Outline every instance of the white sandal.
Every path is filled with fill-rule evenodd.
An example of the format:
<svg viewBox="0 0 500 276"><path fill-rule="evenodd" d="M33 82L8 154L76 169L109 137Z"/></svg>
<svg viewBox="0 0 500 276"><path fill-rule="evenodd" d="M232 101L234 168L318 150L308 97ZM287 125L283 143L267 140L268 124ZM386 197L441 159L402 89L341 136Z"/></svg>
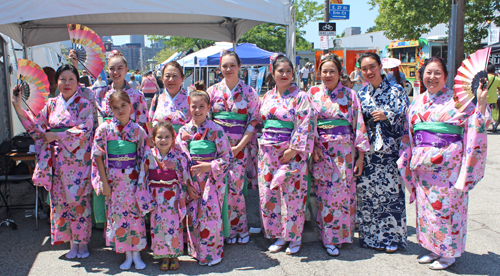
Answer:
<svg viewBox="0 0 500 276"><path fill-rule="evenodd" d="M335 245L324 245L324 246L326 249L327 253L331 256L338 256L340 253L338 249Z"/></svg>
<svg viewBox="0 0 500 276"><path fill-rule="evenodd" d="M228 245L232 245L236 244L237 240L237 236L231 237L232 236L225 238L225 243Z"/></svg>
<svg viewBox="0 0 500 276"><path fill-rule="evenodd" d="M276 242L271 245L268 249L270 253L275 253L279 252L286 246L287 242L283 239L280 239L280 238L276 240Z"/></svg>
<svg viewBox="0 0 500 276"><path fill-rule="evenodd" d="M455 263L456 258L445 258L441 257L440 259L434 261L429 267L430 269L435 270L442 270L446 269Z"/></svg>
<svg viewBox="0 0 500 276"><path fill-rule="evenodd" d="M250 233L248 232L244 233L243 233L239 235L238 240L238 244L242 244L243 245L248 243L250 238Z"/></svg>
<svg viewBox="0 0 500 276"><path fill-rule="evenodd" d="M300 240L299 241L291 242L289 244L288 248L286 250L286 254L288 255L292 255L297 253L301 248L302 244Z"/></svg>
<svg viewBox="0 0 500 276"><path fill-rule="evenodd" d="M424 264L431 263L440 258L440 256L434 253L430 253L429 255L422 256L422 257L418 259L418 261L420 264Z"/></svg>

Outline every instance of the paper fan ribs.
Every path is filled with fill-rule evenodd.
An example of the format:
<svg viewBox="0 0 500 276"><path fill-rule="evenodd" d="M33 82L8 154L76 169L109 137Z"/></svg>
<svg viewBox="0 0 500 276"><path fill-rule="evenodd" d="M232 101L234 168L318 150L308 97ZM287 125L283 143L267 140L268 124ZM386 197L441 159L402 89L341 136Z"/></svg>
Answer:
<svg viewBox="0 0 500 276"><path fill-rule="evenodd" d="M95 78L100 74L104 67L106 59L105 49L101 39L92 29L80 24L67 24L70 39L73 45L72 47L76 52L79 63Z"/></svg>
<svg viewBox="0 0 500 276"><path fill-rule="evenodd" d="M22 98L27 106L32 112L36 117L44 107L46 102L46 98L49 94L50 90L50 85L47 76L40 66L34 62L26 59L19 59L17 71L18 83L23 88L18 93L21 93ZM17 91L15 93L17 96Z"/></svg>
<svg viewBox="0 0 500 276"><path fill-rule="evenodd" d="M455 104L456 108L462 111L470 104L477 105L477 90L480 84L480 80L487 77L486 67L488 62L491 51L491 46L477 51L464 60L458 70L455 78L454 79L454 86Z"/></svg>

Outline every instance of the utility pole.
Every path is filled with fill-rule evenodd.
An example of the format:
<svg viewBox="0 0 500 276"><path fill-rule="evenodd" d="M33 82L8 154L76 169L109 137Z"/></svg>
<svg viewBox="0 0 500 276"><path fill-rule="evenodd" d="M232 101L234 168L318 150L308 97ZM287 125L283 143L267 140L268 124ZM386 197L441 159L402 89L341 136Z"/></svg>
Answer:
<svg viewBox="0 0 500 276"><path fill-rule="evenodd" d="M324 17L324 22L326 22L328 23L330 18L330 14L329 10L330 4L330 0L325 0L324 6L325 10ZM324 52L322 53L327 54L329 51L329 49L326 49L322 51ZM329 44L328 38L327 36L327 40Z"/></svg>
<svg viewBox="0 0 500 276"><path fill-rule="evenodd" d="M455 55L455 65L454 69L455 75L462 62L464 58L464 36L465 14L465 0L457 0L457 19L456 24L457 22L456 33L456 42Z"/></svg>
<svg viewBox="0 0 500 276"><path fill-rule="evenodd" d="M447 68L448 66L448 74L447 87L452 88L454 84L454 78L456 74L457 70L460 66L464 57L464 30L465 8L465 0L452 0L451 15L449 24L448 55Z"/></svg>

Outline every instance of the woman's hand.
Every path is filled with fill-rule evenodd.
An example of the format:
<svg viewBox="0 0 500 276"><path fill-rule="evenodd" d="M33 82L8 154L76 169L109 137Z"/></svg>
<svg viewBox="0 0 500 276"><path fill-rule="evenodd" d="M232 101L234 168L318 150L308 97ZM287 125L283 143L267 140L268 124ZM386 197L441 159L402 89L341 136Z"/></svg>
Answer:
<svg viewBox="0 0 500 276"><path fill-rule="evenodd" d="M384 112L380 110L376 110L378 111L374 111L370 114L373 116L375 122L376 121L382 121L387 120L387 118Z"/></svg>
<svg viewBox="0 0 500 276"><path fill-rule="evenodd" d="M51 132L47 132L45 133L44 133L43 137L44 143L49 143L58 139L59 138L57 133Z"/></svg>
<svg viewBox="0 0 500 276"><path fill-rule="evenodd" d="M242 148L241 148L237 145L238 146L231 147L231 151L232 151L234 157L235 157L241 152Z"/></svg>
<svg viewBox="0 0 500 276"><path fill-rule="evenodd" d="M71 62L74 67L78 68L78 60L76 52L74 49L71 49L68 56Z"/></svg>
<svg viewBox="0 0 500 276"><path fill-rule="evenodd" d="M21 107L22 98L20 91L22 88L22 86L20 85L16 85L13 90L12 96L11 98L12 102L15 107ZM18 90L17 97L15 94L17 89L17 92Z"/></svg>
<svg viewBox="0 0 500 276"><path fill-rule="evenodd" d="M103 187L102 194L105 196L111 196L111 188L109 184L108 185L108 181L107 178L105 182L102 182L102 189Z"/></svg>
<svg viewBox="0 0 500 276"><path fill-rule="evenodd" d="M316 145L315 144L313 151L313 160L316 162L320 161L319 160L324 158L324 155L321 147L319 147Z"/></svg>
<svg viewBox="0 0 500 276"><path fill-rule="evenodd" d="M187 191L189 198L195 200L200 198L200 195L197 193L195 188L190 184L188 184L187 187Z"/></svg>
<svg viewBox="0 0 500 276"><path fill-rule="evenodd" d="M488 79L486 78L481 79L482 82L483 80L486 84L484 89L482 88L483 84L481 81L477 90L477 100L479 111L484 115L486 111L487 101L488 83Z"/></svg>
<svg viewBox="0 0 500 276"><path fill-rule="evenodd" d="M211 171L211 163L209 162L204 162L198 161L198 164L191 167L191 173L194 175L198 176L202 176L203 174L208 172Z"/></svg>
<svg viewBox="0 0 500 276"><path fill-rule="evenodd" d="M354 170L354 176L357 177L361 175L363 171L363 168L364 156L361 156L356 160Z"/></svg>
<svg viewBox="0 0 500 276"><path fill-rule="evenodd" d="M294 157L295 157L297 151L292 149L286 149L282 155L281 155L279 160L281 164L286 164Z"/></svg>

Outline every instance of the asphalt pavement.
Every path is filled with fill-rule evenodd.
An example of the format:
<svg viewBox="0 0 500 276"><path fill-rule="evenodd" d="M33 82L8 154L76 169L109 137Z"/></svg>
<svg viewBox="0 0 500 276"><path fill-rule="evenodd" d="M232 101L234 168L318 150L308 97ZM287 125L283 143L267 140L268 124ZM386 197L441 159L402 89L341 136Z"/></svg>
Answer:
<svg viewBox="0 0 500 276"><path fill-rule="evenodd" d="M272 243L260 234L252 234L249 244L225 246L225 257L221 263L213 267L199 266L196 261L188 256L180 257L180 269L176 271L163 272L159 270L159 261L153 259L150 249L142 252L143 259L147 265L146 269L138 271L133 268L128 271L120 271L119 266L125 256L117 254L110 248L104 246L103 230L94 228L90 245L90 256L85 259L66 259L65 255L69 249L68 244L54 246L50 245L50 226L47 218L40 221L40 229L36 232L34 217L25 217L25 210L14 210L11 217L19 224L16 230L0 225L0 275L83 275L89 273L95 275L139 275L177 274L192 275L213 275L217 274L238 275L367 275L500 275L500 134L489 133L487 165L485 177L470 194L467 244L465 253L447 271L432 271L425 265L417 264L417 257L428 252L417 243L415 232L415 206L407 204L408 248L392 254L361 248L358 244L357 233L353 244L343 246L338 257L330 257L322 246L314 237L315 232L309 224L307 236L311 242L304 243L299 253L291 257L282 252L274 254L267 253L267 248ZM250 227L260 227L257 190L250 190L247 199L247 207ZM28 185L18 185L11 188L13 202L29 203L34 202L34 189ZM5 208L1 208L0 218L5 218Z"/></svg>

